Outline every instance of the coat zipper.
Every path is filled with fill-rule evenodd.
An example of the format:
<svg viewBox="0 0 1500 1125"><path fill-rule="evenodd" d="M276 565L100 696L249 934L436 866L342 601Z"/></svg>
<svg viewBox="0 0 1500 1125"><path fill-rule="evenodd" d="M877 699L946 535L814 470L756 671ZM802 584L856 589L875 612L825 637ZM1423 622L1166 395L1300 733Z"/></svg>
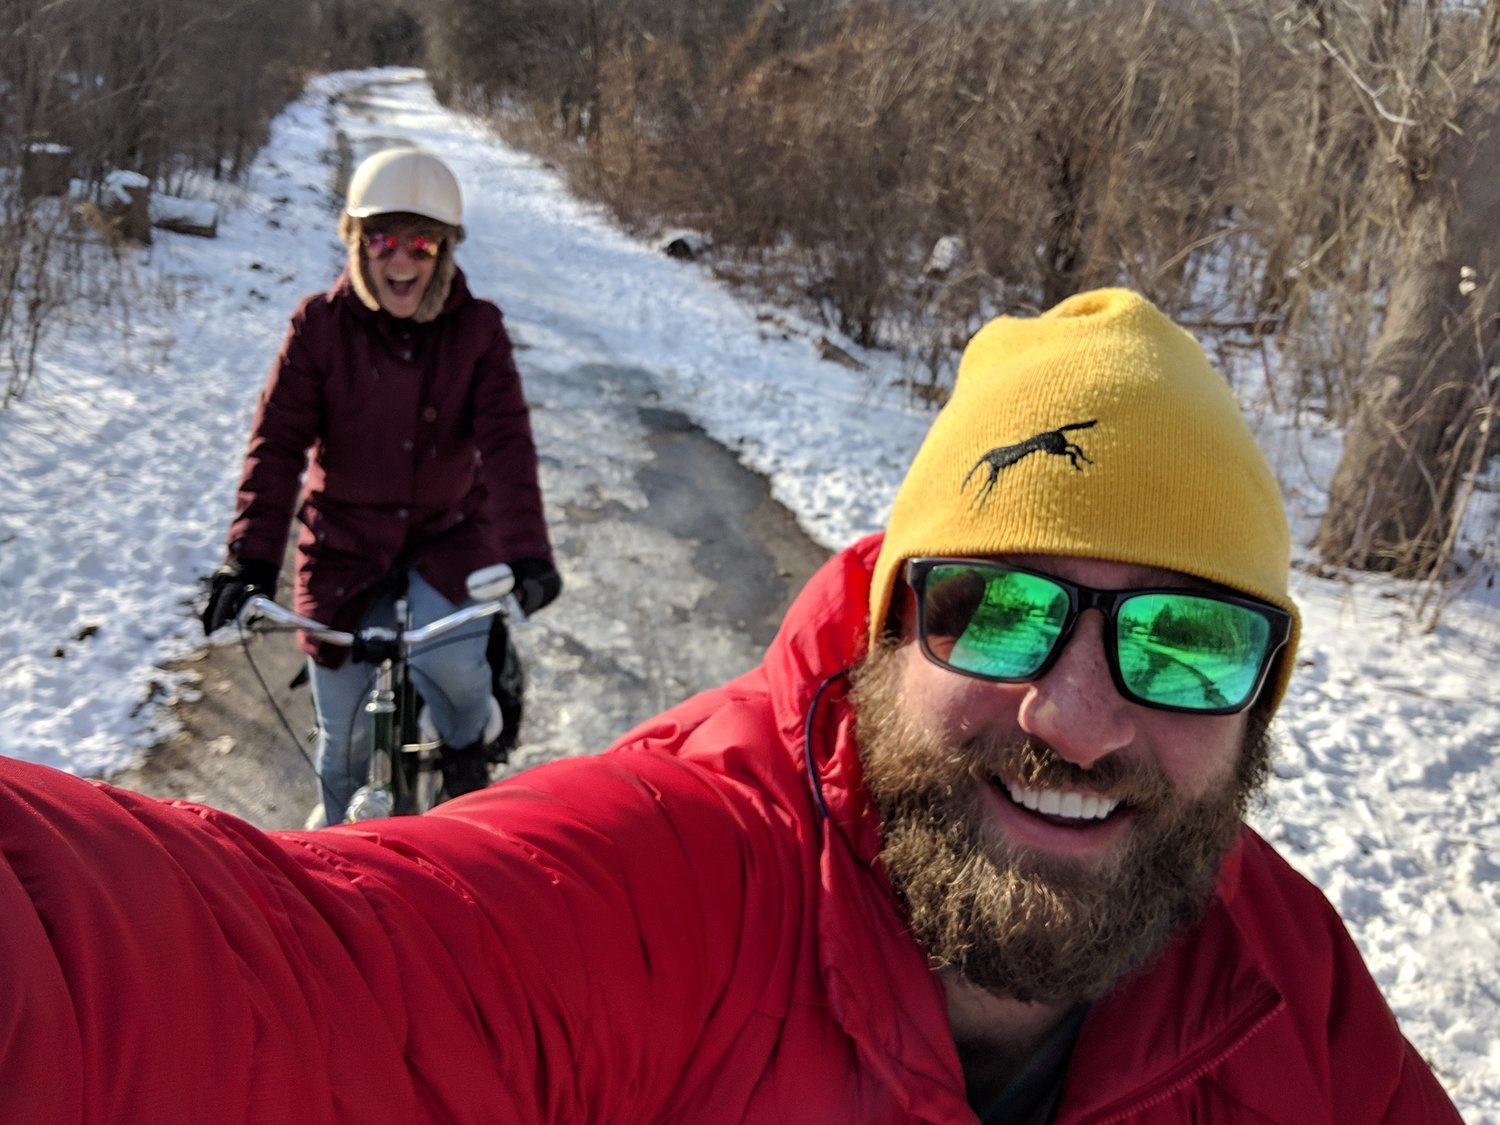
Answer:
<svg viewBox="0 0 1500 1125"><path fill-rule="evenodd" d="M1269 1007L1262 1010L1259 1006L1249 1009L1229 1028L1221 1039L1229 1039L1223 1046L1215 1045L1201 1053L1208 1056L1201 1062L1186 1061L1178 1069L1188 1068L1177 1076L1164 1078L1155 1092L1143 1091L1132 1096L1131 1104L1078 1119L1081 1125L1114 1125L1163 1102L1193 1084L1227 1060L1285 1009L1285 1001L1273 993L1268 999Z"/></svg>

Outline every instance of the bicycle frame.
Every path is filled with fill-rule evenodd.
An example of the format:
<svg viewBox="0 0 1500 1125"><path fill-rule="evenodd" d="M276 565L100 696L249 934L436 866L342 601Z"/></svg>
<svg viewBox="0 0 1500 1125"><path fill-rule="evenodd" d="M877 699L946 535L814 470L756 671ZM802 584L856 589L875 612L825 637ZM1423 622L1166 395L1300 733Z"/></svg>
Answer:
<svg viewBox="0 0 1500 1125"><path fill-rule="evenodd" d="M350 822L425 812L437 802L441 784L436 777L439 743L407 740L398 723L398 694L406 684L406 670L411 650L474 621L502 613L515 622L525 618L512 592L514 580L508 566L501 565L474 572L467 581L474 603L419 628L372 626L352 632L332 629L258 594L241 606L237 621L244 630L267 631L264 621L277 628L296 628L321 641L350 649L352 660L374 666L374 679L365 707L371 735L371 755L367 781L352 797L343 819ZM397 621L409 626L405 598L397 602Z"/></svg>

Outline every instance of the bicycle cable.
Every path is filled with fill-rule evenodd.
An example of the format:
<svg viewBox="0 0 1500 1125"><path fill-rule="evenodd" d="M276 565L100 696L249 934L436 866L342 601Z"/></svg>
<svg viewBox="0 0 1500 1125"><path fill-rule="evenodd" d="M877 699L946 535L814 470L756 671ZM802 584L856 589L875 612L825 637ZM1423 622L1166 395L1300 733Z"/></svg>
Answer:
<svg viewBox="0 0 1500 1125"><path fill-rule="evenodd" d="M318 779L321 793L326 803L329 793L327 784L322 777L301 738L296 734L255 661L249 639L259 633L285 632L277 629L253 630L240 621L237 625L241 647L247 662L269 706L286 735L295 747L312 774ZM423 652L464 641L465 637L439 637L422 646ZM431 680L414 667L411 672L416 674L416 679ZM409 669L411 652L406 655ZM432 688L441 691L434 682Z"/></svg>
<svg viewBox="0 0 1500 1125"><path fill-rule="evenodd" d="M302 740L293 730L289 720L279 706L273 693L255 661L249 641L257 632L247 628L243 622L238 622L238 627L242 652L251 671L257 681L268 704L287 736L295 747L314 777L318 778L320 789L326 799L327 787L320 775Z"/></svg>

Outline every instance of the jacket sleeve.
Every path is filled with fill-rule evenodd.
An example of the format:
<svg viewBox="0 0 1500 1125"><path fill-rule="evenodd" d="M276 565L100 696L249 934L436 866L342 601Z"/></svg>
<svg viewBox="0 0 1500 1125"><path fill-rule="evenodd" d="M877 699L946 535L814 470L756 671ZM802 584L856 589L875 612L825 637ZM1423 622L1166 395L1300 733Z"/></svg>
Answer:
<svg viewBox="0 0 1500 1125"><path fill-rule="evenodd" d="M304 302L293 315L282 346L257 405L237 493L235 514L228 535L228 554L230 558L263 560L281 566L309 449L317 438L322 412L322 366L315 357L306 332L309 310L319 297Z"/></svg>
<svg viewBox="0 0 1500 1125"><path fill-rule="evenodd" d="M663 756L645 771L605 756L538 768L534 784L498 786L425 816L311 833L261 833L226 815L189 805L163 803L41 767L0 759L0 1079L6 1120L64 1123L349 1121L376 1122L570 1122L651 1119L669 1093L696 1079L713 1088L695 1061L713 1067L711 1019L752 1019L760 991L755 986L726 997L728 967L770 974L782 951L742 948L748 880L767 841L743 832L740 813L691 768Z"/></svg>
<svg viewBox="0 0 1500 1125"><path fill-rule="evenodd" d="M480 472L486 491L486 512L495 560L509 562L528 558L553 560L539 481L538 458L521 378L515 363L512 343L496 309L494 335L477 368L473 394L476 440L481 461Z"/></svg>
<svg viewBox="0 0 1500 1125"><path fill-rule="evenodd" d="M1413 1045L1408 1040L1405 1044L1404 1054L1396 1087L1383 1119L1383 1125L1463 1125L1456 1108L1432 1071Z"/></svg>

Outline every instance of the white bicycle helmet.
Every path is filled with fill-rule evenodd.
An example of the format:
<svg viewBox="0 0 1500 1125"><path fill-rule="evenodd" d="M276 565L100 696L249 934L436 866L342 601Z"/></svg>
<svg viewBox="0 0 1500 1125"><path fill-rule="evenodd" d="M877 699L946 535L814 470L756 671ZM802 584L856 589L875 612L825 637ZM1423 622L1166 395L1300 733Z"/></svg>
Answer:
<svg viewBox="0 0 1500 1125"><path fill-rule="evenodd" d="M394 148L380 151L365 159L354 171L349 184L346 212L350 217L361 218L399 212L420 215L457 228L462 223L462 201L458 181L449 168L434 155L412 148Z"/></svg>

